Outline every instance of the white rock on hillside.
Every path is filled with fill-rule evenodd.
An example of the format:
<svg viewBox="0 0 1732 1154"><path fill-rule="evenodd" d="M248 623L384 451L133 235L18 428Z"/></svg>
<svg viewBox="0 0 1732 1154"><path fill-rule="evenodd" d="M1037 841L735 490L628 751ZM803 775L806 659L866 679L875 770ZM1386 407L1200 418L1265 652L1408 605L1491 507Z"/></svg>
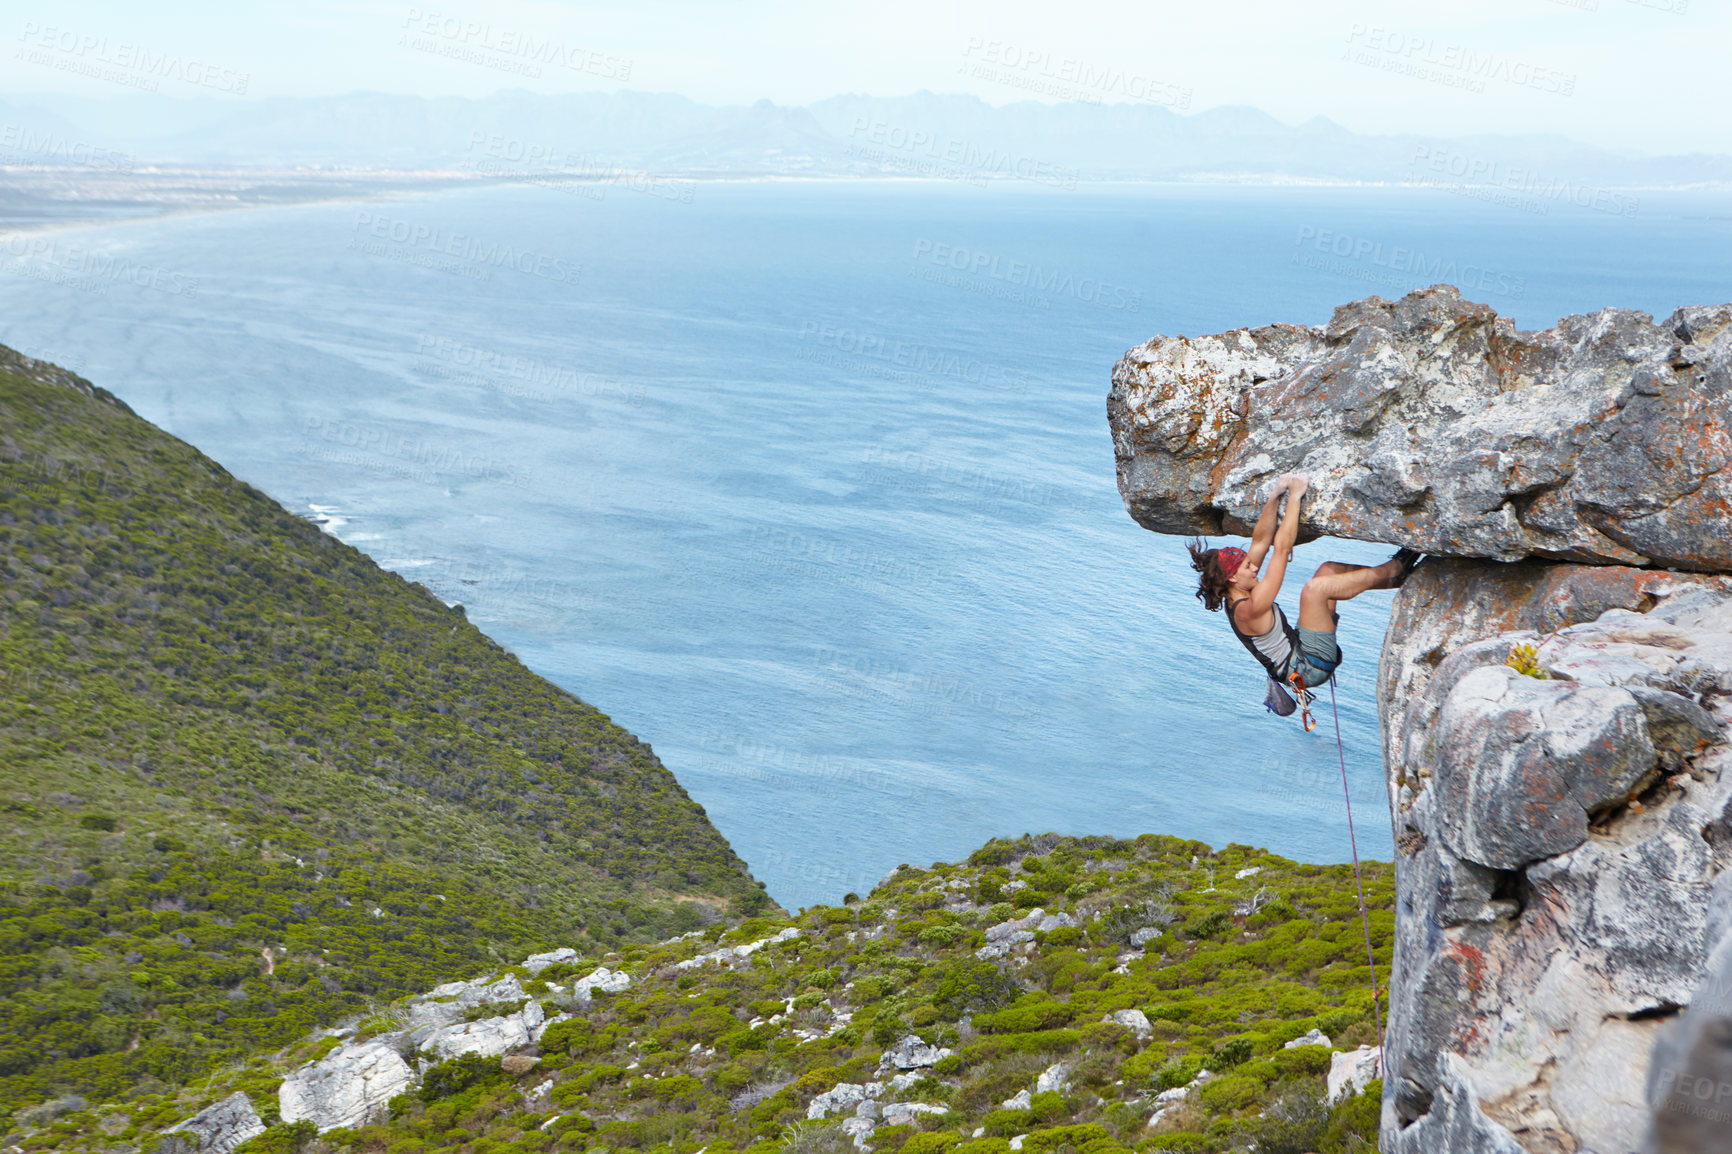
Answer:
<svg viewBox="0 0 1732 1154"><path fill-rule="evenodd" d="M581 956L576 950L568 947L563 947L549 952L533 955L525 959L523 966L533 974L538 974L543 970L553 965L573 960Z"/></svg>
<svg viewBox="0 0 1732 1154"><path fill-rule="evenodd" d="M884 1090L881 1082L869 1082L864 1084L840 1083L830 1090L816 1096L808 1107L807 1119L814 1120L824 1118L830 1113L852 1111L863 1101L877 1098Z"/></svg>
<svg viewBox="0 0 1732 1154"><path fill-rule="evenodd" d="M741 945L717 949L674 964L673 970L685 970L694 968L709 962L721 964L745 958L766 946L800 937L802 932L796 927L788 927L770 937Z"/></svg>
<svg viewBox="0 0 1732 1154"><path fill-rule="evenodd" d="M498 1056L529 1045L535 1038L535 1028L541 1025L545 1017L541 1004L531 1000L518 1013L453 1025L439 1030L419 1044L418 1048L441 1059L450 1059L469 1053L491 1056Z"/></svg>
<svg viewBox="0 0 1732 1154"><path fill-rule="evenodd" d="M622 992L630 986L631 980L624 971L612 971L605 967L600 967L588 975L575 981L573 985L573 996L583 1002L588 1002L593 992L599 992L611 994Z"/></svg>
<svg viewBox="0 0 1732 1154"><path fill-rule="evenodd" d="M914 1035L907 1035L884 1053L880 1063L880 1070L893 1066L905 1070L932 1066L954 1052L949 1049L931 1045Z"/></svg>
<svg viewBox="0 0 1732 1154"><path fill-rule="evenodd" d="M1106 1016L1101 1020L1114 1022L1131 1031L1140 1041L1152 1036L1152 1025L1143 1011L1134 1009L1118 1010Z"/></svg>
<svg viewBox="0 0 1732 1154"><path fill-rule="evenodd" d="M264 1132L266 1128L245 1093L238 1092L212 1105L166 1132L167 1139L160 1148L161 1154L227 1154L245 1141Z"/></svg>
<svg viewBox="0 0 1732 1154"><path fill-rule="evenodd" d="M1314 1028L1302 1036L1284 1044L1284 1049L1294 1049L1305 1046L1315 1046L1332 1047L1332 1040L1318 1029Z"/></svg>
<svg viewBox="0 0 1732 1154"><path fill-rule="evenodd" d="M321 1060L306 1065L290 1073L279 1088L279 1113L284 1122L312 1121L321 1132L338 1127L352 1127L365 1123L371 1114L410 1086L414 1075L392 1044L383 1040L343 1046Z"/></svg>
<svg viewBox="0 0 1732 1154"><path fill-rule="evenodd" d="M1067 1067L1062 1063L1054 1063L1041 1073L1037 1079L1035 1090L1036 1094L1052 1091L1062 1092L1069 1087Z"/></svg>
<svg viewBox="0 0 1732 1154"><path fill-rule="evenodd" d="M1031 1110L1031 1092L1025 1088L1009 1099L1004 1100L1001 1105L1004 1110Z"/></svg>
<svg viewBox="0 0 1732 1154"><path fill-rule="evenodd" d="M875 1129L875 1123L869 1119L852 1117L844 1120L841 1125L843 1134L851 1138L857 1148L862 1150L866 1149L865 1141Z"/></svg>
<svg viewBox="0 0 1732 1154"><path fill-rule="evenodd" d="M438 1030L458 1022L474 1007L490 1003L517 1003L528 997L514 974L494 981L486 979L470 982L452 982L437 987L426 995L412 1000L408 1008L408 1024L412 1030Z"/></svg>
<svg viewBox="0 0 1732 1154"><path fill-rule="evenodd" d="M1349 1052L1338 1052L1331 1055L1331 1067L1327 1077L1327 1097L1331 1103L1359 1092L1371 1081L1379 1076L1379 1050L1375 1047L1363 1047Z"/></svg>
<svg viewBox="0 0 1732 1154"><path fill-rule="evenodd" d="M911 1103L889 1103L882 1106L882 1123L887 1126L907 1125L916 1123L922 1114L933 1115L943 1114L949 1111L948 1106L915 1102Z"/></svg>

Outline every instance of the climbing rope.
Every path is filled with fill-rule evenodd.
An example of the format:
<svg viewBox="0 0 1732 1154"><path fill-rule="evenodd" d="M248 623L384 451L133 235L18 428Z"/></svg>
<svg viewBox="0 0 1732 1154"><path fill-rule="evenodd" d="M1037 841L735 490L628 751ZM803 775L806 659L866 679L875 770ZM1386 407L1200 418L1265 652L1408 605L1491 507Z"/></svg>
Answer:
<svg viewBox="0 0 1732 1154"><path fill-rule="evenodd" d="M1372 946L1351 809L1351 803L1334 681L1331 677L1330 682L1332 708L1334 716L1343 787L1346 804L1358 899L1371 973L1372 990L1374 1002L1374 1019L1378 1040L1378 1067L1380 1076L1385 1063L1383 1026L1374 954Z"/></svg>

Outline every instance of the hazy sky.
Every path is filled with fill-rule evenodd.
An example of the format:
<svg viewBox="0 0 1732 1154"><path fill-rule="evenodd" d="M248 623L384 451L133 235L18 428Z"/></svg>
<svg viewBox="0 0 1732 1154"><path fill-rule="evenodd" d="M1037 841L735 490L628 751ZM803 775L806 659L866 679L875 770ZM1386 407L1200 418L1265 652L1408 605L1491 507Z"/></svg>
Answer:
<svg viewBox="0 0 1732 1154"><path fill-rule="evenodd" d="M1732 80L1723 55L1732 42L1732 5L1725 0L1352 0L1249 0L1085 2L894 0L848 3L747 0L587 3L552 0L456 0L438 5L346 0L159 0L8 0L5 92L118 97L153 83L160 94L230 100L357 91L482 96L505 87L557 93L617 89L679 93L705 102L802 104L844 91L891 97L919 90L973 93L995 104L1020 99L1152 100L1188 112L1225 104L1251 104L1292 123L1323 114L1359 132L1408 131L1452 136L1484 132L1557 131L1587 142L1631 152L1732 152Z"/></svg>

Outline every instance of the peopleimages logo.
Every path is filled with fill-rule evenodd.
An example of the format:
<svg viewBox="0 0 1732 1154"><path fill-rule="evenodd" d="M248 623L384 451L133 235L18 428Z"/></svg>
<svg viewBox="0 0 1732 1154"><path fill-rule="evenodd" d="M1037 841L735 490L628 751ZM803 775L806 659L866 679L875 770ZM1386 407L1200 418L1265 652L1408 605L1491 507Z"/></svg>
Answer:
<svg viewBox="0 0 1732 1154"><path fill-rule="evenodd" d="M1069 297L1081 302L1129 312L1140 312L1141 292L1094 278L1076 276L1066 271L1047 269L1025 261L1002 259L999 255L922 238L915 242L913 256L916 266L926 264L941 270L951 270L1045 296Z"/></svg>
<svg viewBox="0 0 1732 1154"><path fill-rule="evenodd" d="M1301 225L1295 243L1294 263L1342 275L1399 288L1420 288L1439 283L1450 283L1463 290L1480 291L1521 299L1525 291L1525 278L1471 263L1459 264L1451 258L1428 256L1417 248L1387 244L1383 240Z"/></svg>
<svg viewBox="0 0 1732 1154"><path fill-rule="evenodd" d="M1512 195L1498 202L1533 211L1524 201L1531 202L1540 214L1547 213L1545 202L1566 202L1576 206L1614 215L1635 217L1639 209L1639 200L1626 189L1615 189L1588 183L1572 182L1542 173L1530 167L1514 166L1498 159L1459 152L1444 144L1419 143L1416 147L1410 166L1455 179L1458 183L1451 185L1433 181L1431 185L1462 195L1507 193Z"/></svg>
<svg viewBox="0 0 1732 1154"><path fill-rule="evenodd" d="M1027 180L1075 191L1081 171L1032 157L983 146L968 141L863 116L857 117L850 131L850 153L897 167L897 161L905 161L904 169L927 162L925 167L912 169L926 175L943 176L951 172L963 179L986 177ZM857 150L852 143L856 139L880 147Z"/></svg>
<svg viewBox="0 0 1732 1154"><path fill-rule="evenodd" d="M0 127L0 163L54 164L131 173L135 163L131 155L48 132L39 132L24 126L8 124Z"/></svg>
<svg viewBox="0 0 1732 1154"><path fill-rule="evenodd" d="M581 267L557 256L479 239L470 235L360 210L356 215L349 247L375 255L386 255L381 244L388 244L406 252L420 252L431 257L452 257L475 266L491 266L574 286L578 283Z"/></svg>
<svg viewBox="0 0 1732 1154"><path fill-rule="evenodd" d="M453 14L410 7L402 22L403 38L400 42L415 49L493 67L509 63L505 69L535 78L542 76L539 65L547 65L622 83L630 81L633 61L531 31L469 19Z"/></svg>
<svg viewBox="0 0 1732 1154"><path fill-rule="evenodd" d="M156 92L162 78L240 96L246 94L251 75L170 52L158 52L143 46L77 30L27 21L18 39L25 45L16 58Z"/></svg>

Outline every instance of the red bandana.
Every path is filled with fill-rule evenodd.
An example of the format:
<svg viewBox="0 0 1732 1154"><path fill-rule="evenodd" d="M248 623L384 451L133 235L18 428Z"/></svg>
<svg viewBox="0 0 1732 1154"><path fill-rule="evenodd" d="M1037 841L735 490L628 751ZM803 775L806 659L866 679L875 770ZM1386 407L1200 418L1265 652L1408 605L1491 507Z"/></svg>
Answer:
<svg viewBox="0 0 1732 1154"><path fill-rule="evenodd" d="M1217 552L1218 559L1225 574L1231 577L1243 563L1247 553L1242 549L1235 547L1222 547Z"/></svg>

